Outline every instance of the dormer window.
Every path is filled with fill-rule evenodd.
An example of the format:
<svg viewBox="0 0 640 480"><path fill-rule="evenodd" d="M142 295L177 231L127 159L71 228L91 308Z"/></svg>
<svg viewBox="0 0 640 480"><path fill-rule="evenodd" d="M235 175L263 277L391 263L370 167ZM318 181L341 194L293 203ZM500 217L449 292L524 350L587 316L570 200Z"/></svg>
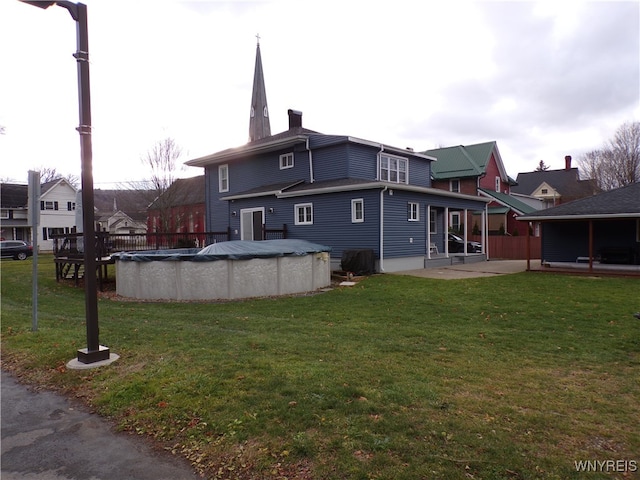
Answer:
<svg viewBox="0 0 640 480"><path fill-rule="evenodd" d="M548 193L548 189L544 188L542 189L541 190L541 194L543 195L547 195Z"/></svg>
<svg viewBox="0 0 640 480"><path fill-rule="evenodd" d="M293 168L294 164L294 155L292 152L286 154L280 155L280 159L279 161L281 171L283 169Z"/></svg>
<svg viewBox="0 0 640 480"><path fill-rule="evenodd" d="M407 184L408 182L408 159L403 157L398 157L385 154L381 154L379 158L380 159L379 172L379 179L382 181Z"/></svg>

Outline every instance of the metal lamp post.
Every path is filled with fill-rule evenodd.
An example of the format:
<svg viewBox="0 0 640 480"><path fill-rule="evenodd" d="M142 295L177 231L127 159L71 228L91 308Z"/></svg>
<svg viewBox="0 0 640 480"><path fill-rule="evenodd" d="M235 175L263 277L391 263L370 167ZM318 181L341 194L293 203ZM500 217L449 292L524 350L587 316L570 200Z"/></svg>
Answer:
<svg viewBox="0 0 640 480"><path fill-rule="evenodd" d="M89 364L110 359L110 353L109 348L99 344L99 338L96 279L96 240L94 218L94 192L92 166L91 117L89 70L89 60L87 14L87 8L85 4L66 1L38 1L20 0L26 3L45 9L53 5L57 5L68 10L72 17L76 21L77 31L77 51L74 55L77 61L79 97L79 125L77 129L80 135L81 145L81 179L83 210L84 265L85 269L84 281L85 289L87 348L78 350L77 358L80 363Z"/></svg>

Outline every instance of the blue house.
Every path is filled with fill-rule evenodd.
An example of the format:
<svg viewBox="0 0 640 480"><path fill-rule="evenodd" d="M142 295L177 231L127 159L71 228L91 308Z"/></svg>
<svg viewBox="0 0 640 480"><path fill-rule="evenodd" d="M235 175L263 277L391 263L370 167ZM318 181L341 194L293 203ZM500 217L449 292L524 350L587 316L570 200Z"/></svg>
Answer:
<svg viewBox="0 0 640 480"><path fill-rule="evenodd" d="M372 252L376 271L389 272L429 267L459 261L486 260L486 255L465 251L454 256L449 254L447 239L449 212L477 213L482 216L482 231L486 231L486 207L489 199L431 188L431 165L435 158L416 152L350 136L322 134L302 127L302 112L289 110L289 129L271 136L260 54L258 43L248 143L188 161L187 165L204 168L206 187L206 222L208 231L231 231L231 240L262 240L264 230L286 227L288 238L302 239L331 246L332 269L340 269L341 256L346 252L361 250Z"/></svg>

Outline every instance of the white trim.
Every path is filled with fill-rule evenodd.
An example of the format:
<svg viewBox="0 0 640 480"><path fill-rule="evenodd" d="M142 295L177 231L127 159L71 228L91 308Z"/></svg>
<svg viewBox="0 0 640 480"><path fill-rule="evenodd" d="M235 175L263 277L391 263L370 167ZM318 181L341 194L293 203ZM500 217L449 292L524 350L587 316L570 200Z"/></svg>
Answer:
<svg viewBox="0 0 640 480"><path fill-rule="evenodd" d="M184 162L187 166L204 167L224 162L226 161L235 160L247 155L271 151L275 150L278 147L284 147L300 143L305 143L308 137L307 135L298 135L263 143L253 146L245 146L232 148Z"/></svg>
<svg viewBox="0 0 640 480"><path fill-rule="evenodd" d="M218 165L218 192L220 193L229 192L229 168L228 164ZM224 177L225 182L226 180L226 187L223 187L223 176L222 172L225 172Z"/></svg>
<svg viewBox="0 0 640 480"><path fill-rule="evenodd" d="M294 225L313 225L313 203L303 203L299 204L294 204ZM304 217L305 217L303 221L300 221L299 218L300 209L305 208ZM307 208L309 209L310 219L307 219Z"/></svg>
<svg viewBox="0 0 640 480"><path fill-rule="evenodd" d="M287 152L289 153L281 154L279 157L279 169L282 170L292 168L294 167L294 153L292 152ZM288 160L290 159L290 165L288 161ZM285 162L287 163L283 163L283 161Z"/></svg>
<svg viewBox="0 0 640 480"><path fill-rule="evenodd" d="M252 214L255 212L261 212L262 220L262 226L265 222L265 207L253 207L249 208L240 209L240 231L241 239L245 239L244 225L243 218L243 214L251 213ZM253 237L255 238L255 232L253 232L253 221L252 224L252 229ZM261 236L263 232L259 232Z"/></svg>
<svg viewBox="0 0 640 480"><path fill-rule="evenodd" d="M385 182L393 184L405 185L409 185L409 158L380 152L378 155L379 160L378 163L378 179ZM383 170L381 161L382 157L386 157L390 165L392 159L397 161L397 169L391 169L389 165L384 171L388 172L389 179L383 180L382 175ZM396 173L397 177L396 182L390 179L392 173ZM404 173L404 181L400 180L400 173ZM404 163L404 171L402 172L400 167L401 163Z"/></svg>
<svg viewBox="0 0 640 480"><path fill-rule="evenodd" d="M278 198L288 198L313 195L349 191L376 189L374 188L387 189L391 188L398 190L422 193L445 197L479 201L486 203L490 203L492 199L488 198L450 192L440 189L400 184L389 182L376 181L372 182L356 184L310 189L300 191L275 193ZM227 197L223 200L239 198L242 197ZM264 193L259 194L264 196Z"/></svg>
<svg viewBox="0 0 640 480"><path fill-rule="evenodd" d="M364 223L364 198L351 199L351 223ZM361 218L357 218L357 204L361 204Z"/></svg>
<svg viewBox="0 0 640 480"><path fill-rule="evenodd" d="M408 216L407 220L411 222L419 222L420 220L420 204L417 202L408 202Z"/></svg>

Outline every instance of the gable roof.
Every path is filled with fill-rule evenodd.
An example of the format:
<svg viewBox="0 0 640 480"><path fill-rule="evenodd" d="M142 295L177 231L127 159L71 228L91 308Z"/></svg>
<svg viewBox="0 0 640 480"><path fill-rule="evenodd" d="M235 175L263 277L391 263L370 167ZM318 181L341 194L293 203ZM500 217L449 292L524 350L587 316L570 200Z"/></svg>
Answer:
<svg viewBox="0 0 640 480"><path fill-rule="evenodd" d="M489 190L480 188L479 191L490 198L522 215L523 214L528 214L537 211L535 208L510 195L499 192Z"/></svg>
<svg viewBox="0 0 640 480"><path fill-rule="evenodd" d="M508 179L497 146L497 142L493 141L483 143L468 145L461 145L429 150L421 152L437 159L432 165L432 173L434 180L469 177L477 177L485 173L493 152L495 152L496 162L501 175L506 182Z"/></svg>
<svg viewBox="0 0 640 480"><path fill-rule="evenodd" d="M640 181L630 185L591 196L575 200L561 205L520 217L519 220L557 220L611 218L640 218Z"/></svg>
<svg viewBox="0 0 640 480"><path fill-rule="evenodd" d="M423 153L396 147L355 137L340 135L328 135L301 127L293 127L286 131L248 143L239 147L226 149L215 153L184 162L186 165L200 167L224 163L244 156L274 151L300 143L305 143L309 141L316 141L318 147L332 144L349 142L367 145L379 148L383 147L384 151L398 154L409 155L433 161L434 158Z"/></svg>
<svg viewBox="0 0 640 480"><path fill-rule="evenodd" d="M573 198L579 198L592 195L598 192L595 182L592 180L580 180L578 168L569 168L571 169L549 170L519 173L516 179L517 185L511 187L511 192L529 195L533 194L543 183L548 184L562 196Z"/></svg>

